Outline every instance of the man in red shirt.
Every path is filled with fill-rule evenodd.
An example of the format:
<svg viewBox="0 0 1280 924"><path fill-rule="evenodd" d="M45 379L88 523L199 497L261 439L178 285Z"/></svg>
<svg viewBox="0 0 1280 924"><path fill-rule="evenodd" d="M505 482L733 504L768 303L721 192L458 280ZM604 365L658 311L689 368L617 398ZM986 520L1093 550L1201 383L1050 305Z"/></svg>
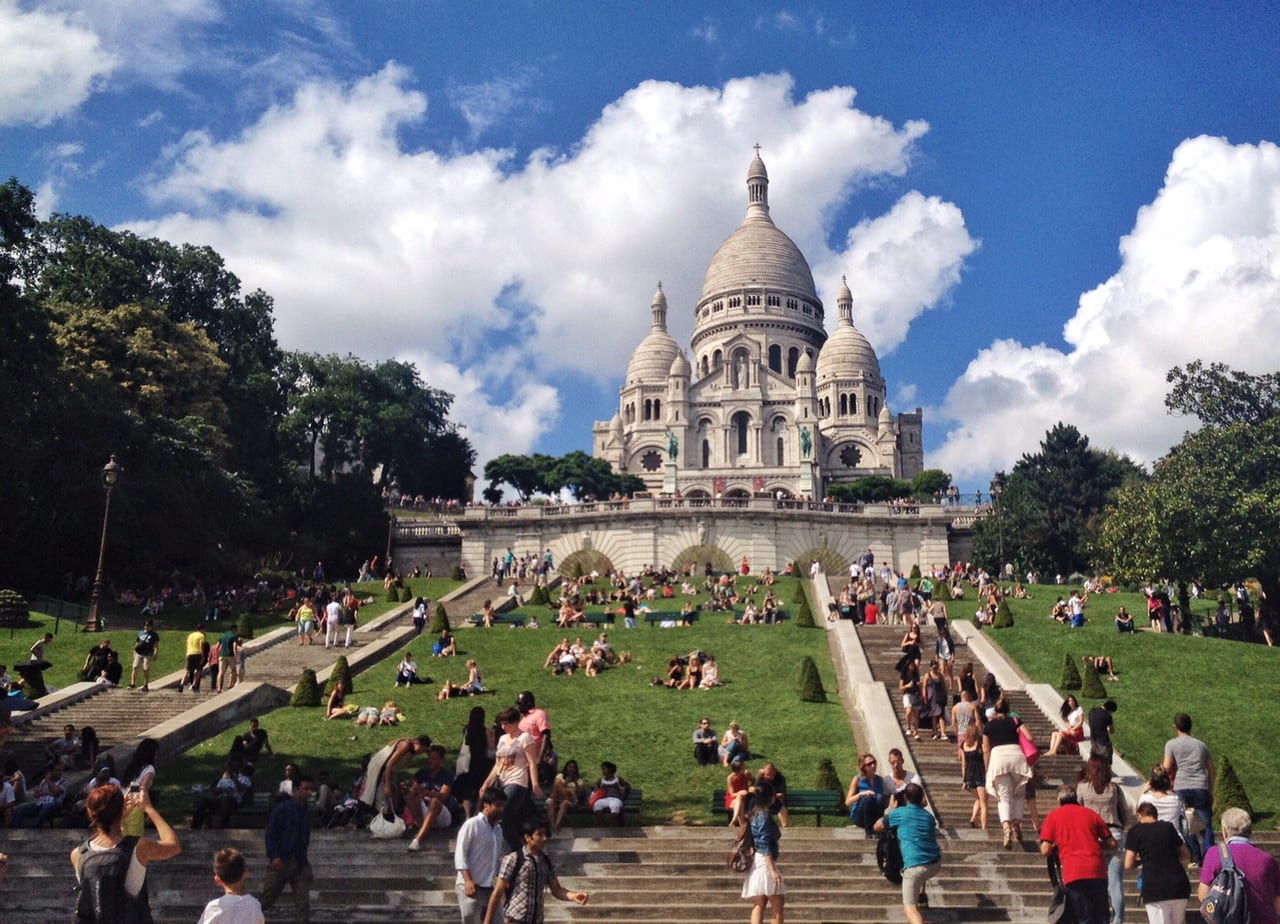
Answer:
<svg viewBox="0 0 1280 924"><path fill-rule="evenodd" d="M1109 924L1109 910L1105 850L1116 850L1117 844L1106 823L1098 813L1079 804L1075 786L1063 786L1059 789L1058 798L1059 807L1046 815L1040 831L1040 850L1046 857L1056 850L1062 865L1062 880L1078 924Z"/></svg>

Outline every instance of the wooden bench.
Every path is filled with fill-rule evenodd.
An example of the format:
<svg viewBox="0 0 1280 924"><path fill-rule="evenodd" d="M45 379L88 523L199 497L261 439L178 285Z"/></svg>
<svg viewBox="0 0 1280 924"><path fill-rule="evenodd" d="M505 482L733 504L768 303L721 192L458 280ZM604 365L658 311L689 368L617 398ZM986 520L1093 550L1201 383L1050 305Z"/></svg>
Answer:
<svg viewBox="0 0 1280 924"><path fill-rule="evenodd" d="M665 621L673 621L678 625L683 621L690 623L696 622L699 617L699 610L685 615L678 611L670 611L664 612L658 611L646 613L637 612L637 616L642 616L645 623L651 626L659 624Z"/></svg>
<svg viewBox="0 0 1280 924"><path fill-rule="evenodd" d="M788 790L785 797L788 815L812 815L816 817L818 827L822 827L822 819L824 815L847 817L847 812L841 795L831 790ZM725 788L713 790L711 805L713 814L730 815L729 811L725 806Z"/></svg>
<svg viewBox="0 0 1280 924"><path fill-rule="evenodd" d="M629 815L634 816L639 814L642 808L643 794L642 788L632 786L624 800L624 806L623 810L624 816ZM584 800L570 809L569 815L594 815L593 811ZM532 798L532 802L540 816L545 816L547 799L545 796Z"/></svg>
<svg viewBox="0 0 1280 924"><path fill-rule="evenodd" d="M526 616L520 612L507 612L505 613L496 613L491 621L494 627L505 625L522 629L526 622ZM484 624L484 613L476 613L468 617L468 622L473 626L478 627Z"/></svg>

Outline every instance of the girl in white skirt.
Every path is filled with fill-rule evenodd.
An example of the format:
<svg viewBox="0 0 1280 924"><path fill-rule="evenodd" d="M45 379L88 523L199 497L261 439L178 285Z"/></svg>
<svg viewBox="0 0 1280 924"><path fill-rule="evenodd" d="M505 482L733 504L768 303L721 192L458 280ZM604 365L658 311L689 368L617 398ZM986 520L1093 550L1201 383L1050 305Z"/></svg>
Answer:
<svg viewBox="0 0 1280 924"><path fill-rule="evenodd" d="M763 924L766 904L770 907L772 924L783 924L786 888L777 865L778 847L780 831L770 812L774 799L773 787L766 781L758 784L749 804L747 822L755 851L752 867L744 883L742 897L753 902L750 920L752 924Z"/></svg>

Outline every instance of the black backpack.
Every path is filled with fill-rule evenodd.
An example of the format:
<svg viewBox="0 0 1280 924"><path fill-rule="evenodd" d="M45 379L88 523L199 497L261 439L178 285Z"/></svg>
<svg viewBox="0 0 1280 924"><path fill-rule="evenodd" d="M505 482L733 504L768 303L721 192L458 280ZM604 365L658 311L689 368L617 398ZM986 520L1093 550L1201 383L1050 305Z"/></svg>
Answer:
<svg viewBox="0 0 1280 924"><path fill-rule="evenodd" d="M136 836L126 836L114 847L104 850L90 850L90 843L87 839L80 847L76 910L76 924L151 924L152 917L145 885L137 897L128 896L125 887L126 876L138 841Z"/></svg>
<svg viewBox="0 0 1280 924"><path fill-rule="evenodd" d="M1201 915L1206 924L1249 924L1250 918L1245 876L1234 863L1228 845L1222 844L1220 848L1222 855L1222 867L1213 879L1207 896L1200 906Z"/></svg>
<svg viewBox="0 0 1280 924"><path fill-rule="evenodd" d="M900 885L902 881L903 860L899 841L895 831L887 826L881 831L877 842L876 853L877 865L881 872L889 882L895 885Z"/></svg>

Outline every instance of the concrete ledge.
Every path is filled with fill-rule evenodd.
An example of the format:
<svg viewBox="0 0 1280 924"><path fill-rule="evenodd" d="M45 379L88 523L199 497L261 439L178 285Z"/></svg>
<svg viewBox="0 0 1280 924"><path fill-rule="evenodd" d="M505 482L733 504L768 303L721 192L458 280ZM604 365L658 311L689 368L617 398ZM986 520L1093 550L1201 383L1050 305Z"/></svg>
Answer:
<svg viewBox="0 0 1280 924"><path fill-rule="evenodd" d="M78 702L107 689L107 685L94 682L79 682L37 698L38 706L26 712L11 712L11 719L14 725L18 726L45 716L52 712Z"/></svg>
<svg viewBox="0 0 1280 924"><path fill-rule="evenodd" d="M956 620L949 623L953 634L959 637L996 678L1002 689L1021 691L1027 687L1020 672L1005 656L1001 651L986 638L985 633L966 620Z"/></svg>

